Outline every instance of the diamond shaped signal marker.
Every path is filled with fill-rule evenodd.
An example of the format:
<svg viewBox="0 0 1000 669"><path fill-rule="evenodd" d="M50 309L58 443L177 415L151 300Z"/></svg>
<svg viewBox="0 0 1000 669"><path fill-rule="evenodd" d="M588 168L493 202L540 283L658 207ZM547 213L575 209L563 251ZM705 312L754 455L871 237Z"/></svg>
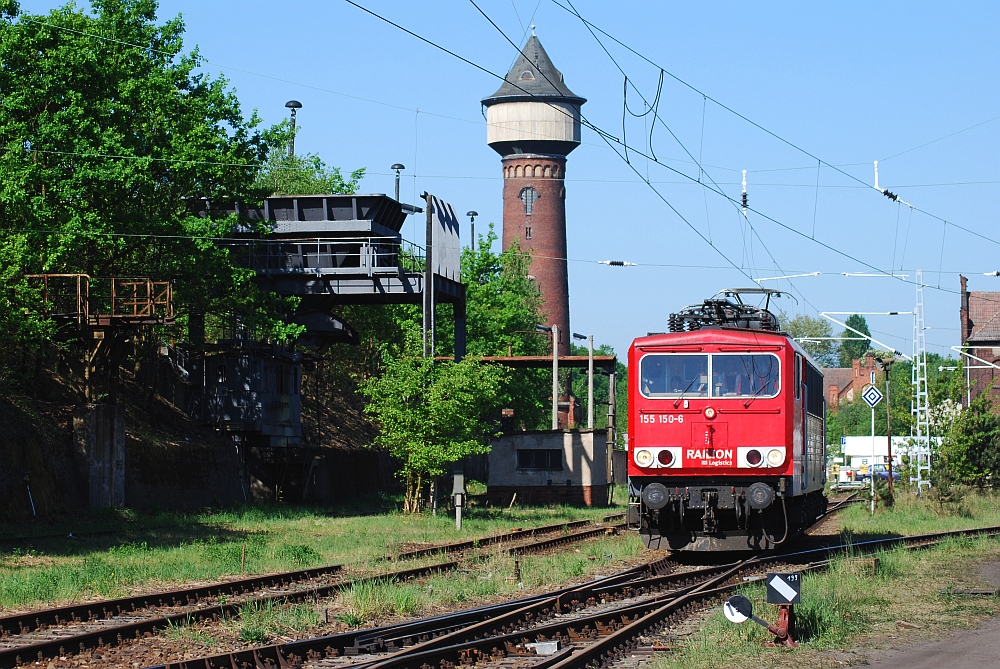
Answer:
<svg viewBox="0 0 1000 669"><path fill-rule="evenodd" d="M870 386L862 393L862 398L873 410L880 402L884 396L875 386Z"/></svg>

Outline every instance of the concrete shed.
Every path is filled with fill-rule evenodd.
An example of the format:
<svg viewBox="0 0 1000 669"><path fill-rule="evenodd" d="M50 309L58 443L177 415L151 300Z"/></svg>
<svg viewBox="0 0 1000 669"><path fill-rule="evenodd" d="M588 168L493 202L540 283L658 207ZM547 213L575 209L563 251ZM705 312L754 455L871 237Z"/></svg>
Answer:
<svg viewBox="0 0 1000 669"><path fill-rule="evenodd" d="M494 504L509 504L516 492L518 502L537 504L553 503L592 506L607 506L610 489L607 438L607 430L596 430L566 430L519 432L505 435L492 443L492 449L489 455L489 467L487 499Z"/></svg>

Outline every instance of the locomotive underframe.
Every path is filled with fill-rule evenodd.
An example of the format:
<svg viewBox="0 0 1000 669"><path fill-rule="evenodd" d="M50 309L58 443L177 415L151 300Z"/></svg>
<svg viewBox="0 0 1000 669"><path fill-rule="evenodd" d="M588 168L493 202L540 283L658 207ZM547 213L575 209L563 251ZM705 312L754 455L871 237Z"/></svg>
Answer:
<svg viewBox="0 0 1000 669"><path fill-rule="evenodd" d="M639 523L641 537L648 548L693 551L761 551L773 548L798 531L811 525L826 509L828 501L821 490L798 496L789 494L791 479L784 477L759 478L721 477L715 479L695 478L631 477L630 482L630 496L641 504L630 507L630 524ZM750 486L759 482L768 485L775 493L773 501L764 509L753 509L746 494ZM643 502L642 489L653 482L667 487L667 500L662 509L651 509Z"/></svg>

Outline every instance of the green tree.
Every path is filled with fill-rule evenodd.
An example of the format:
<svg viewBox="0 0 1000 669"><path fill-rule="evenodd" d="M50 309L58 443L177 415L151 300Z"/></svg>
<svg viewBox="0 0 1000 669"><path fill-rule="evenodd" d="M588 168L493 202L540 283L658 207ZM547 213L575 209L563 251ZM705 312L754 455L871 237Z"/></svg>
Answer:
<svg viewBox="0 0 1000 669"><path fill-rule="evenodd" d="M278 339L294 334L279 316L289 304L257 290L252 272L242 269L210 238L229 235L233 221L194 216L188 205L193 197L217 201L256 201L264 194L254 183L270 151L285 146L290 132L285 124L262 130L256 113L246 118L226 80L196 72L202 62L197 50L185 53L182 39L184 24L179 17L158 25L154 0L92 0L89 12L71 3L44 15L18 14L15 2L0 5L0 230L0 263L6 279L0 289L0 321L5 337L24 347L37 346L52 329L42 320L37 286L23 275L43 272L84 273L94 276L139 276L176 280L175 302L181 311L237 312L258 331Z"/></svg>
<svg viewBox="0 0 1000 669"><path fill-rule="evenodd" d="M997 416L994 401L990 393L983 393L973 398L971 403L957 418L943 441L939 455L939 462L957 482L982 486L991 482L1000 472L1000 416Z"/></svg>
<svg viewBox="0 0 1000 669"><path fill-rule="evenodd" d="M794 338L818 338L812 341L804 341L800 343L805 351L818 363L824 367L836 367L840 359L840 347L831 339L834 335L831 323L823 318L815 318L802 313L790 318L782 312L780 318L782 329Z"/></svg>
<svg viewBox="0 0 1000 669"><path fill-rule="evenodd" d="M467 287L467 354L472 356L545 355L551 352L550 343L544 335L535 332L535 325L541 322L541 296L533 280L529 278L531 255L522 252L516 242L499 254L491 249L498 238L491 223L486 235L479 235L475 250L465 247L461 256L463 282ZM527 429L547 428L550 412L551 372L541 369L517 369L507 377L502 394L503 408L513 409L516 423ZM451 322L453 311L450 305L442 305L438 312L438 353L446 355L454 352L453 332L442 325Z"/></svg>
<svg viewBox="0 0 1000 669"><path fill-rule="evenodd" d="M365 173L365 168L357 169L345 180L339 167L328 168L319 156L312 154L290 156L282 151L271 151L266 163L256 179L255 186L262 191L275 195L355 193Z"/></svg>
<svg viewBox="0 0 1000 669"><path fill-rule="evenodd" d="M385 373L362 383L361 390L369 402L364 410L381 428L375 444L389 450L403 465L400 474L406 485L404 513L419 512L419 498L424 482L443 474L447 465L469 455L484 453L489 450L489 440L498 434L498 414L506 375L511 372L495 365L482 364L476 357L467 357L461 363L434 361L406 354L401 358L387 358Z"/></svg>
<svg viewBox="0 0 1000 669"><path fill-rule="evenodd" d="M848 338L840 344L840 367L851 367L853 359L859 359L870 349L870 342L850 330L845 329L839 336ZM846 325L868 336L871 334L864 316L853 314L845 320Z"/></svg>

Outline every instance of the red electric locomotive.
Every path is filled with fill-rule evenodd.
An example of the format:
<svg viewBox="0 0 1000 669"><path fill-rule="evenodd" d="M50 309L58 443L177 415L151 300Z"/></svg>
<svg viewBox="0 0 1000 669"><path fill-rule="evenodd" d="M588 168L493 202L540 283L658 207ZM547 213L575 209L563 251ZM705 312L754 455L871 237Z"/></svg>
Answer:
<svg viewBox="0 0 1000 669"><path fill-rule="evenodd" d="M792 337L780 331L776 317L768 310L771 297L781 295L777 290L756 288L723 290L713 298L670 315L670 332L635 339L629 351L628 473L631 499L630 520L638 523L646 547L679 550L766 550L782 542L825 512L825 404L822 372ZM764 307L744 303L740 295L763 295Z"/></svg>

